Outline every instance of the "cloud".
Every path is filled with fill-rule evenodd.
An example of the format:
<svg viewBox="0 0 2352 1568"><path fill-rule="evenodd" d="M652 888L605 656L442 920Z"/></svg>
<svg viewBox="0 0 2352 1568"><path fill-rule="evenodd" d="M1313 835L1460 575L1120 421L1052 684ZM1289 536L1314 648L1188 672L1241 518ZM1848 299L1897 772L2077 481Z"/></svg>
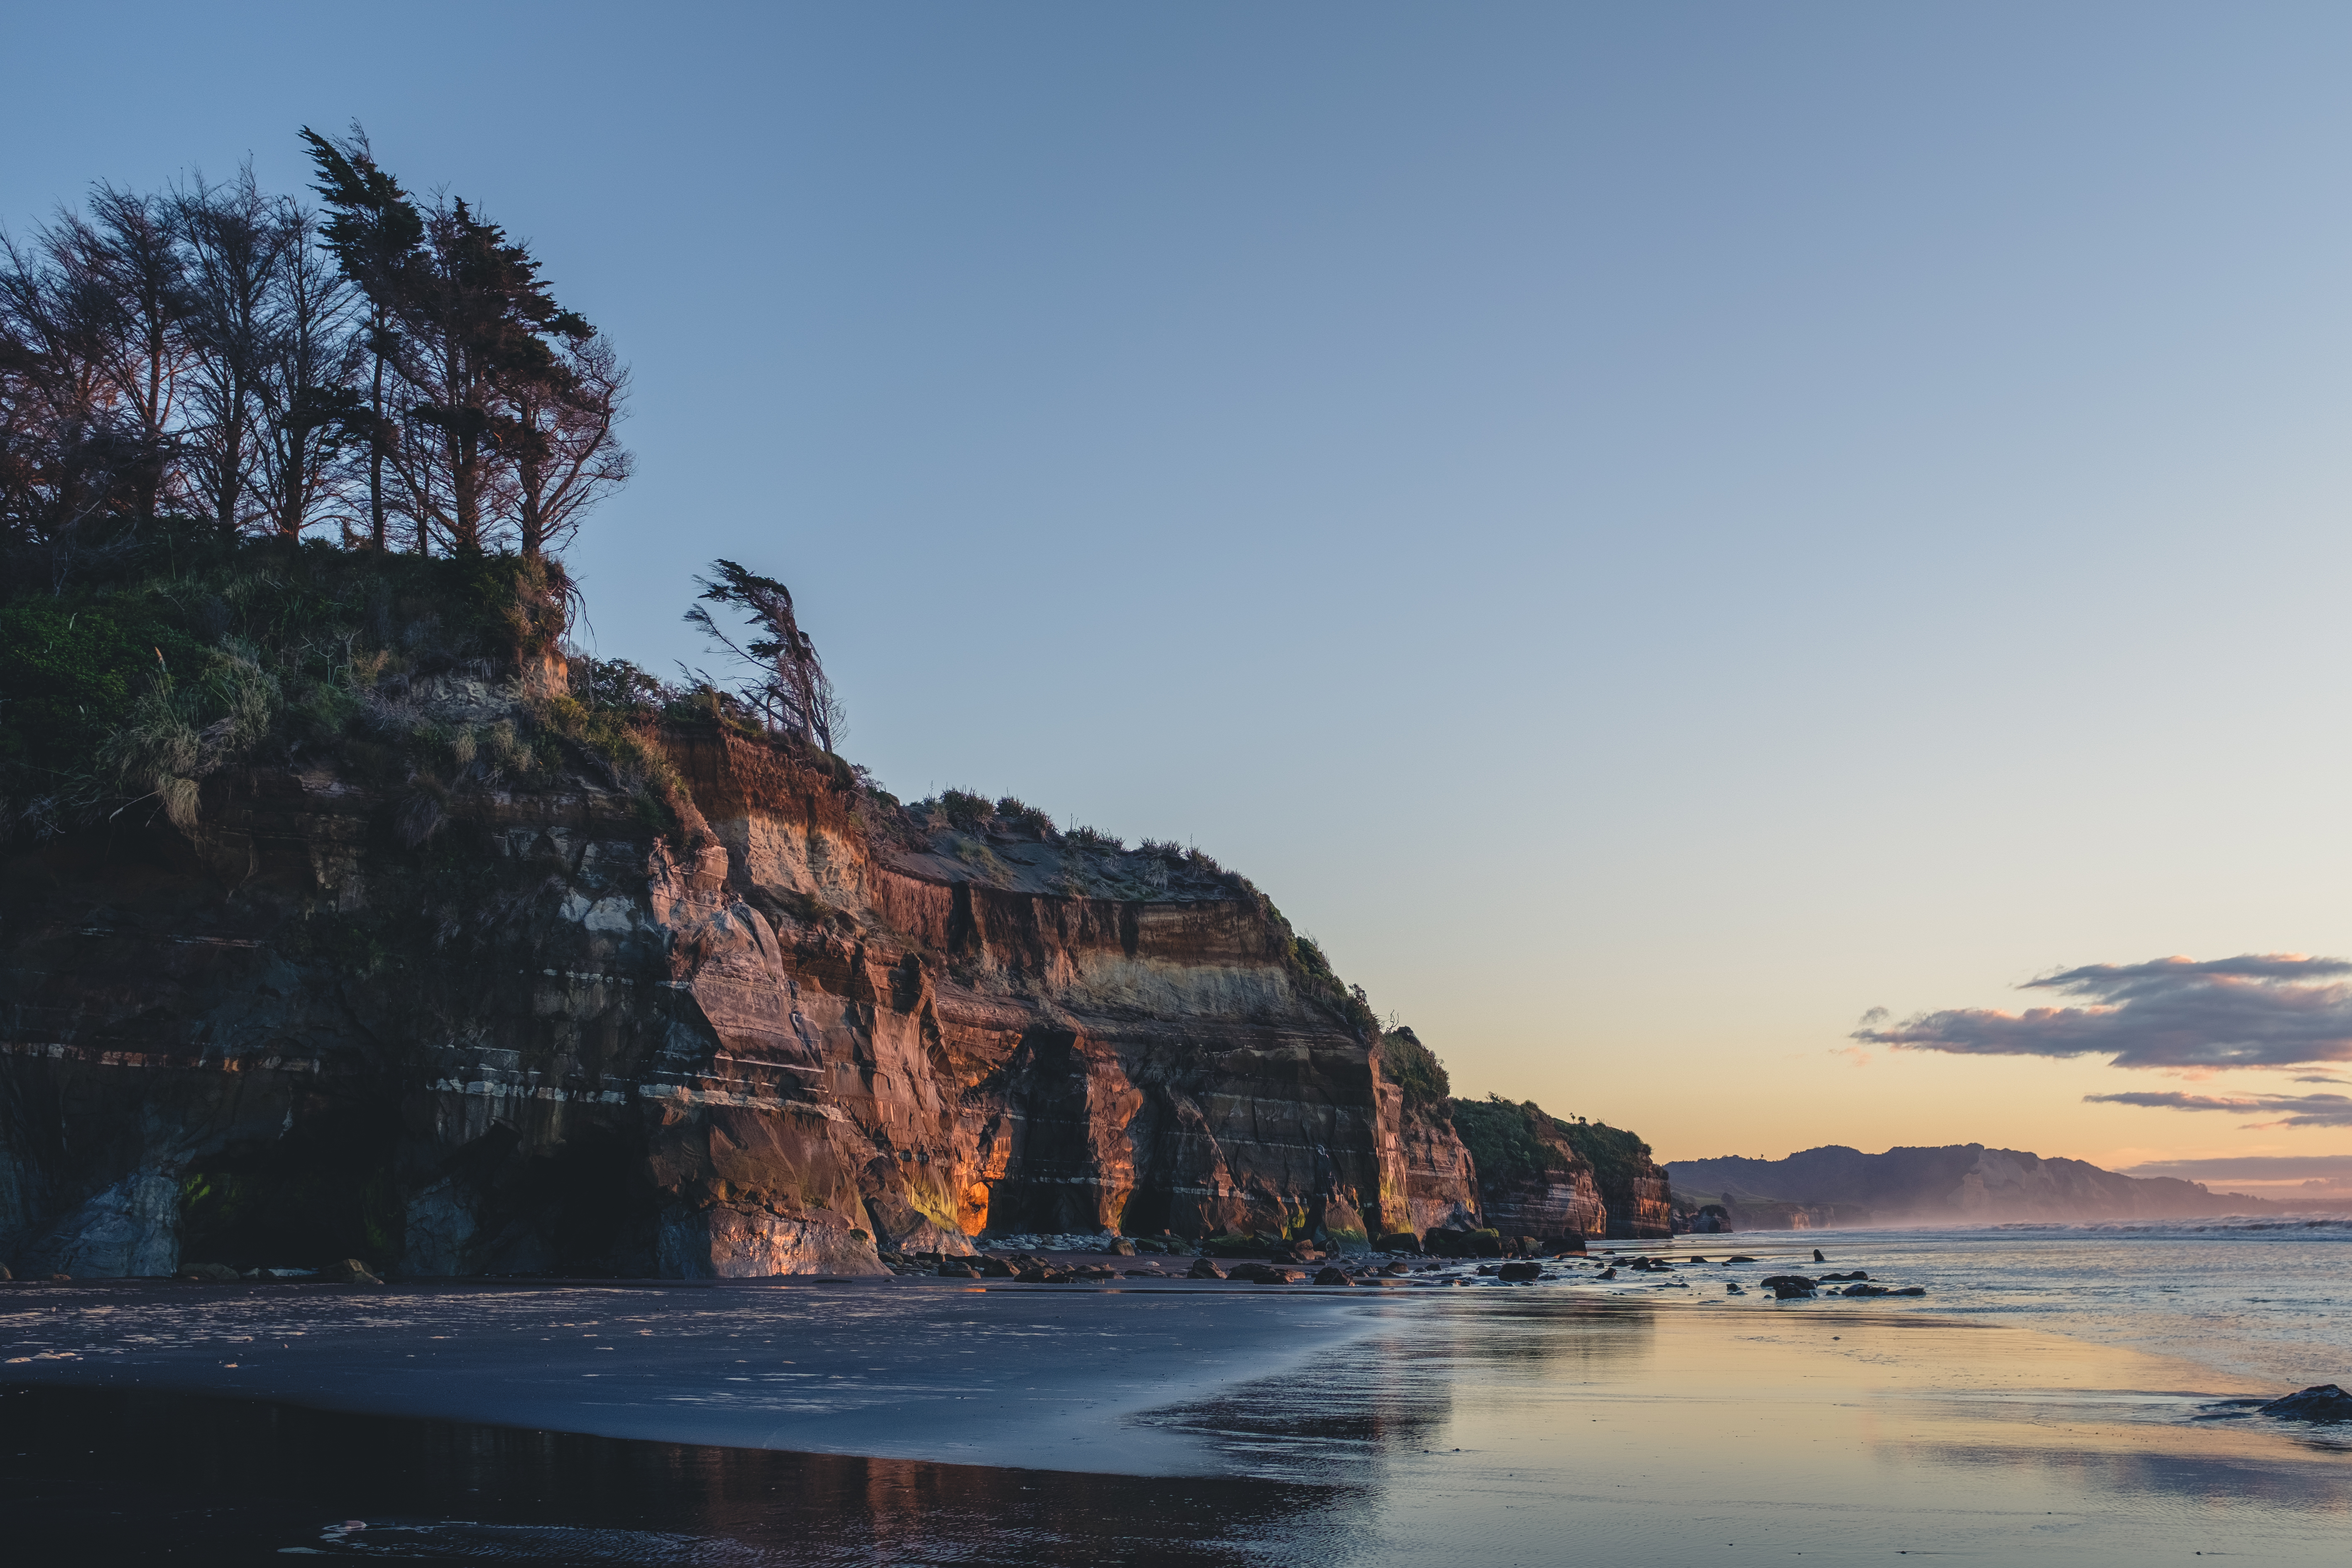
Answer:
<svg viewBox="0 0 2352 1568"><path fill-rule="evenodd" d="M2279 1118L2264 1125L2305 1126L2352 1126L2352 1097L2338 1094L2211 1096L2175 1092L2119 1092L2084 1096L2085 1101L2191 1110L2218 1110Z"/></svg>
<svg viewBox="0 0 2352 1568"><path fill-rule="evenodd" d="M1919 1014L1891 1026L1876 1008L1849 1037L1866 1043L1958 1054L2065 1058L2105 1054L2115 1067L2158 1068L2273 1067L2352 1061L2352 961L2293 954L2248 954L2202 963L2179 956L2131 964L2085 965L2037 977L2020 989L2049 991L2081 1001L2079 1005L2036 1007L2015 1013L1989 1009L1958 1009Z"/></svg>

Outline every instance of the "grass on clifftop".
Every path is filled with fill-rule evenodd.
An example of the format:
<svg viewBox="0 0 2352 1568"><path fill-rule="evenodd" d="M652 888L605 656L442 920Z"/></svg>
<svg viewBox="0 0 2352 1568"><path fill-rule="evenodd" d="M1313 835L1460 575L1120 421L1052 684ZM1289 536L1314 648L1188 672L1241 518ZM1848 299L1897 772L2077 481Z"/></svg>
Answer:
<svg viewBox="0 0 2352 1568"><path fill-rule="evenodd" d="M1542 1137L1546 1130L1563 1139L1571 1150L1593 1167L1597 1183L1605 1188L1621 1185L1645 1172L1652 1157L1650 1147L1634 1133L1602 1123L1549 1116L1534 1101L1514 1103L1491 1093L1485 1101L1455 1100L1451 1106L1453 1123L1484 1178L1510 1182L1563 1166L1558 1150Z"/></svg>

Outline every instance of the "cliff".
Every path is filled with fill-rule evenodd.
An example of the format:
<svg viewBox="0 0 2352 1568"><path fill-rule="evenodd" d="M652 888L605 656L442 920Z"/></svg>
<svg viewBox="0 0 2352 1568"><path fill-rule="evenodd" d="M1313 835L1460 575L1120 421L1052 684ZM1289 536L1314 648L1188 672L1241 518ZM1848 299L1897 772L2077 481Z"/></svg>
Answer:
<svg viewBox="0 0 2352 1568"><path fill-rule="evenodd" d="M1475 1219L1475 1177L1454 1130L1385 1082L1368 1013L1255 889L1196 854L1059 832L1026 808L954 796L905 809L838 762L758 738L725 713L616 708L551 649L562 584L482 579L480 564L369 563L309 549L284 555L267 595L234 573L62 608L22 637L79 635L110 616L122 646L203 679L162 679L103 745L123 780L94 810L26 809L28 742L15 736L16 821L0 878L0 1255L21 1273L158 1274L194 1261L284 1265L355 1254L415 1275L562 1272L703 1277L877 1269L877 1244L957 1250L985 1231L1320 1231L1336 1240ZM473 572L472 620L452 610L450 573Z"/></svg>
<svg viewBox="0 0 2352 1568"><path fill-rule="evenodd" d="M1492 1095L1486 1101L1453 1100L1450 1107L1452 1123L1473 1160L1487 1225L1508 1235L1538 1237L1656 1237L1673 1234L1667 1179L1641 1140L1618 1129L1549 1116L1532 1101L1516 1105Z"/></svg>
<svg viewBox="0 0 2352 1568"><path fill-rule="evenodd" d="M1857 1224L1987 1224L2029 1221L2070 1222L2276 1213L2279 1205L2236 1194L2210 1193L2200 1184L2170 1178L2131 1178L2078 1161L1969 1144L1929 1148L1896 1148L1874 1155L1845 1146L1826 1146L1772 1161L1732 1157L1674 1163L1669 1168L1675 1191L1697 1202L1722 1201L1739 1228L1801 1228Z"/></svg>

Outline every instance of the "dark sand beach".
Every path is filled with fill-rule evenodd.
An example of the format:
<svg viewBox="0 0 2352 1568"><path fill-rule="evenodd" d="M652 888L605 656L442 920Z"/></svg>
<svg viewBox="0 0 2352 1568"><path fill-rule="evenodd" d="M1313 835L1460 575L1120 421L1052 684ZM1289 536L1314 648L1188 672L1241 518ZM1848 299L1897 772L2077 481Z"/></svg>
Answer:
<svg viewBox="0 0 2352 1568"><path fill-rule="evenodd" d="M1421 1562L1465 1552L1486 1563L1778 1558L1868 1563L1931 1552L1991 1562L2141 1563L2222 1553L2283 1563L2336 1561L2352 1511L2352 1440L2211 1408L2218 1400L2272 1391L2199 1363L1958 1314L1830 1300L1755 1310L1571 1286L1325 1290L1206 1284L1082 1289L905 1279L703 1286L15 1288L4 1297L6 1538L95 1561L242 1562L295 1553L528 1563Z"/></svg>

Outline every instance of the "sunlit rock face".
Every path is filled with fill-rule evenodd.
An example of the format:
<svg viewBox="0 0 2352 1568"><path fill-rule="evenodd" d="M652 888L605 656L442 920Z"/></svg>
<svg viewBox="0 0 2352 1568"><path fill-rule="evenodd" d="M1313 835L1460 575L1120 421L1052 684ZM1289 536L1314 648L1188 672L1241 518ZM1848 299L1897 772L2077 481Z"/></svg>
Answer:
<svg viewBox="0 0 2352 1568"><path fill-rule="evenodd" d="M877 1247L966 1252L982 1232L1322 1229L1337 1241L1477 1215L1476 1184L1451 1129L1403 1119L1363 1039L1295 961L1286 927L1251 889L1219 872L983 824L960 830L879 819L846 792L761 747L715 733L667 742L694 805L686 823L649 823L628 785L583 752L557 773L453 789L436 828L417 843L407 785L347 761L215 776L193 834L137 817L14 852L0 868L0 1255L16 1266L92 1275L163 1273L194 1261L299 1268L349 1255L412 1274L651 1274L691 1278L878 1271Z"/></svg>

